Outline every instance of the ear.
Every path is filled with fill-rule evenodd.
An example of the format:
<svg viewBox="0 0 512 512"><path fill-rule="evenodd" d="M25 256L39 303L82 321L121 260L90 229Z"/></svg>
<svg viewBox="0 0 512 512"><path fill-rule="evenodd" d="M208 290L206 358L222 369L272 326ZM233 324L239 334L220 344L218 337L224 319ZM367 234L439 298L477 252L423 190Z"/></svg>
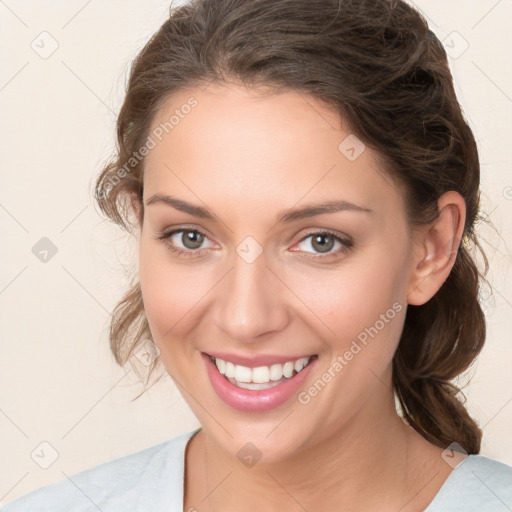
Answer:
<svg viewBox="0 0 512 512"><path fill-rule="evenodd" d="M460 244L464 230L466 211L465 201L459 193L454 191L450 191L443 194L438 201L438 207L439 215L437 219L419 231L415 240L415 247L412 272L410 278L407 299L410 305L421 305L429 301L441 287L449 275L454 264Z"/></svg>

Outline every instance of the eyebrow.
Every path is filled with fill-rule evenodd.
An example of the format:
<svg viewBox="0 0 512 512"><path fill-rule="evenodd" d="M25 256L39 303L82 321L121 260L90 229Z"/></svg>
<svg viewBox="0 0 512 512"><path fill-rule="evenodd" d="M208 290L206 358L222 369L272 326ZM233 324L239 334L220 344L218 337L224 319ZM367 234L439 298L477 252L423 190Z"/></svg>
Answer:
<svg viewBox="0 0 512 512"><path fill-rule="evenodd" d="M333 200L321 203L308 205L300 208L293 208L281 211L277 217L277 223L287 223L304 218L329 213L333 213L341 211L351 211L369 213L374 213L371 209L342 200ZM211 211L206 208L192 204L186 201L167 195L157 193L147 200L146 205L149 206L154 204L163 203L181 211L196 217L204 219L215 220L215 216Z"/></svg>

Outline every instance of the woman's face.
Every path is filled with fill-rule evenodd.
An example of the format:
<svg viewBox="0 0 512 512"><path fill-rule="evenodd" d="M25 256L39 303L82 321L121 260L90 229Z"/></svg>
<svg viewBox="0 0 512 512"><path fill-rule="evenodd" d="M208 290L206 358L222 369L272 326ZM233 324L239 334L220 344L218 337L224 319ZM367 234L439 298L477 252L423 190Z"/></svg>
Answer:
<svg viewBox="0 0 512 512"><path fill-rule="evenodd" d="M140 239L140 278L146 315L162 361L205 430L233 457L250 441L266 462L282 460L343 431L361 434L360 426L377 419L392 406L391 363L403 325L411 279L413 241L406 221L403 197L391 180L379 170L373 153L339 124L338 115L310 97L296 92L259 96L254 92L234 85L182 91L168 100L153 121L144 177L144 217ZM278 382L277 386L258 391L244 389L226 380L206 354L216 354L234 370L236 379ZM295 375L295 364L280 367L275 365L314 355L307 366ZM331 201L340 207L321 212L313 207ZM165 240L158 237L176 231Z"/></svg>

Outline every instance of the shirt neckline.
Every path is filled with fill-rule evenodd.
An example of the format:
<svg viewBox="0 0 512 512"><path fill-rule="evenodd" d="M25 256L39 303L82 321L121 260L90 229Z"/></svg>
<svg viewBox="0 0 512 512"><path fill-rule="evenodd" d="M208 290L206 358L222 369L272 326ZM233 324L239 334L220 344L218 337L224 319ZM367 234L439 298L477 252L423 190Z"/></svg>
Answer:
<svg viewBox="0 0 512 512"><path fill-rule="evenodd" d="M181 491L179 499L179 503L181 504L181 510L185 510L185 502L184 504L185 496L185 489L186 467L186 455L188 446L193 437L202 430L202 427L198 427L198 428L188 433L188 440L185 436L185 442L182 446L181 463L182 468Z"/></svg>
<svg viewBox="0 0 512 512"><path fill-rule="evenodd" d="M473 460L477 455L468 455L454 467L437 492L423 512L434 512L432 507L436 507L439 500L444 489L450 486L458 477L460 473L460 469L469 459ZM181 462L182 464L182 472L181 495L179 501L181 504L181 509L184 510L185 505L184 501L185 497L186 458L186 455L188 446L193 437L202 430L203 427L199 427L188 433L188 436L185 436L185 442L182 446Z"/></svg>

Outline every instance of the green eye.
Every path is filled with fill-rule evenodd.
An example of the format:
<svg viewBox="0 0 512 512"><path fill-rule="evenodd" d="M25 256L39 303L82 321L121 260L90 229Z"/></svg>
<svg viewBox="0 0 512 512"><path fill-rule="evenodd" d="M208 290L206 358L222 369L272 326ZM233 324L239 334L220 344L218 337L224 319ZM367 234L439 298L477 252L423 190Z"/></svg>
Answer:
<svg viewBox="0 0 512 512"><path fill-rule="evenodd" d="M334 254L337 252L343 252L353 246L353 243L349 240L327 231L312 232L300 240L300 244L311 238L309 245L314 251L304 251L309 252L324 254ZM342 249L339 251L331 251L337 245Z"/></svg>
<svg viewBox="0 0 512 512"><path fill-rule="evenodd" d="M207 239L206 235L198 230L180 228L182 229L176 229L166 233L161 234L157 239L164 241L166 245L170 250L179 254L191 255L193 253L201 252L201 246L205 239ZM181 243L184 247L177 245L176 240ZM181 232L181 236L175 237L180 234Z"/></svg>
<svg viewBox="0 0 512 512"><path fill-rule="evenodd" d="M187 256L193 256L202 252L204 248L201 247L208 238L204 233L196 229L179 228L160 234L157 238L165 243L168 249L177 254ZM343 238L336 234L328 231L311 232L301 239L299 244L304 243L306 240L311 239L309 245L312 251L304 249L300 251L312 254L318 254L320 258L343 253L352 247L353 243L351 240ZM340 250L334 250L337 243Z"/></svg>

